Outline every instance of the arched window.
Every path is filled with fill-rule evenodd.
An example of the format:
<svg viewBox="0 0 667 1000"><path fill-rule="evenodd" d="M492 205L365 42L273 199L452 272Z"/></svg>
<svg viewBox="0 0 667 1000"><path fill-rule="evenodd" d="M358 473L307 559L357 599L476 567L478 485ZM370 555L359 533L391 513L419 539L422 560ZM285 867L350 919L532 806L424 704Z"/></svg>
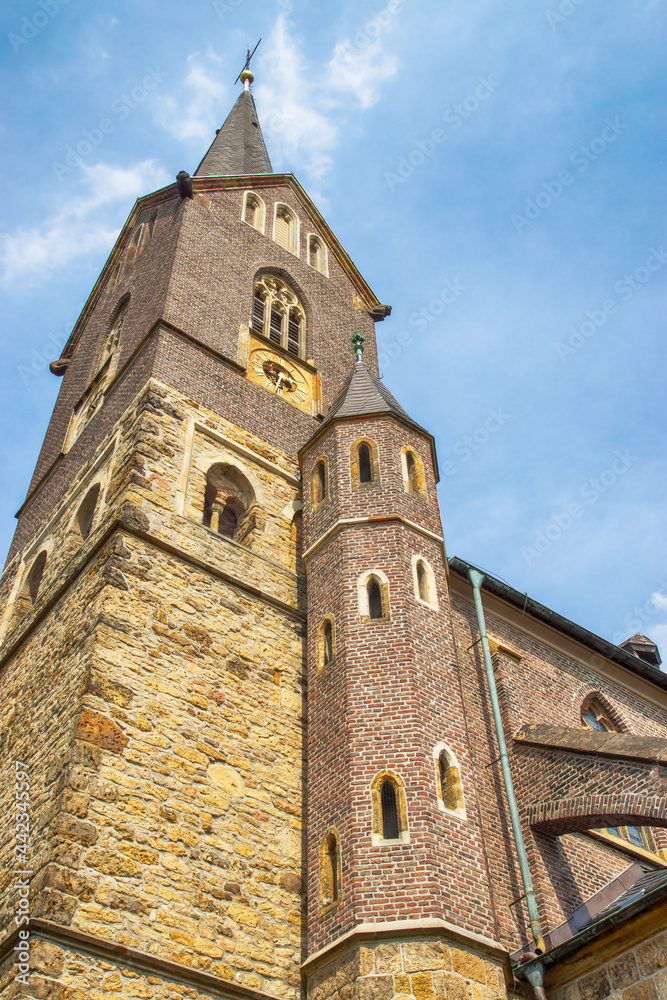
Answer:
<svg viewBox="0 0 667 1000"><path fill-rule="evenodd" d="M277 203L275 207L274 234L274 240L281 246L293 254L299 256L298 220L294 212L286 205Z"/></svg>
<svg viewBox="0 0 667 1000"><path fill-rule="evenodd" d="M395 773L390 771L384 771L377 775L371 786L372 812L372 842L376 847L388 842L406 844L410 841L408 829L406 800L403 783Z"/></svg>
<svg viewBox="0 0 667 1000"><path fill-rule="evenodd" d="M305 339L306 327L305 312L297 296L287 284L275 275L263 274L255 283L253 302L252 330L296 356L305 357Z"/></svg>
<svg viewBox="0 0 667 1000"><path fill-rule="evenodd" d="M419 455L413 450L405 447L402 451L402 467L405 491L422 497L426 497L426 490L423 464Z"/></svg>
<svg viewBox="0 0 667 1000"><path fill-rule="evenodd" d="M308 263L322 274L328 275L327 256L326 246L318 235L311 234L308 238Z"/></svg>
<svg viewBox="0 0 667 1000"><path fill-rule="evenodd" d="M254 192L250 191L246 191L244 195L242 215L242 220L258 231L263 233L265 226L265 205L263 200Z"/></svg>
<svg viewBox="0 0 667 1000"><path fill-rule="evenodd" d="M606 712L596 699L591 699L582 705L581 717L583 724L587 727L597 731L615 731L615 727L607 716Z"/></svg>
<svg viewBox="0 0 667 1000"><path fill-rule="evenodd" d="M313 510L327 499L328 487L327 463L325 459L321 458L317 462L314 467L311 477L311 501Z"/></svg>
<svg viewBox="0 0 667 1000"><path fill-rule="evenodd" d="M359 477L361 483L368 483L372 481L372 477L371 460L369 447L364 441L359 447Z"/></svg>
<svg viewBox="0 0 667 1000"><path fill-rule="evenodd" d="M76 528L83 541L89 536L91 531L96 507L100 491L100 484L96 483L88 491L77 512L76 519Z"/></svg>
<svg viewBox="0 0 667 1000"><path fill-rule="evenodd" d="M368 606L368 616L372 619L379 619L383 617L383 608L382 601L381 586L379 582L375 577L371 577L367 584Z"/></svg>
<svg viewBox="0 0 667 1000"><path fill-rule="evenodd" d="M37 556L32 565L27 577L25 589L32 603L36 601L41 584L47 560L47 551L42 551Z"/></svg>
<svg viewBox="0 0 667 1000"><path fill-rule="evenodd" d="M458 763L452 751L442 743L438 743L434 750L434 756L436 764L436 777L438 804L440 809L454 814L462 818L466 818L465 802Z"/></svg>
<svg viewBox="0 0 667 1000"><path fill-rule="evenodd" d="M382 782L380 791L382 818L382 833L383 839L388 840L398 839L399 833L398 810L395 787L392 781L387 778Z"/></svg>
<svg viewBox="0 0 667 1000"><path fill-rule="evenodd" d="M601 732L609 732L618 731L619 727L615 725L611 719L611 713L605 709L598 699L594 697L589 697L584 702L581 709L581 721L585 727ZM608 834L647 850L655 853L656 849L653 843L649 828L637 826L620 826L605 828Z"/></svg>
<svg viewBox="0 0 667 1000"><path fill-rule="evenodd" d="M122 334L130 298L127 294L121 300L116 309L106 341L101 355L99 368L102 369L108 360L112 358L112 363L109 367L109 376L113 375L112 367L115 371L118 359L118 351L120 340Z"/></svg>
<svg viewBox="0 0 667 1000"><path fill-rule="evenodd" d="M379 467L376 443L368 439L359 439L350 446L350 464L352 489L357 489L379 483Z"/></svg>
<svg viewBox="0 0 667 1000"><path fill-rule="evenodd" d="M417 563L417 582L419 598L425 602L429 602L429 590L427 572L423 560L419 560Z"/></svg>
<svg viewBox="0 0 667 1000"><path fill-rule="evenodd" d="M320 672L333 661L335 654L334 623L332 615L327 615L320 624L317 635L317 667L318 673Z"/></svg>
<svg viewBox="0 0 667 1000"><path fill-rule="evenodd" d="M436 610L438 609L437 595L433 570L429 562L422 555L414 555L412 558L413 580L415 597L421 602Z"/></svg>
<svg viewBox="0 0 667 1000"><path fill-rule="evenodd" d="M376 569L367 572L360 577L357 582L359 613L363 622L368 623L372 621L388 621L390 616L389 607L389 587L387 577L382 571Z"/></svg>
<svg viewBox="0 0 667 1000"><path fill-rule="evenodd" d="M337 904L340 898L340 855L338 835L336 831L332 829L324 836L320 850L319 891L321 912L327 910Z"/></svg>
<svg viewBox="0 0 667 1000"><path fill-rule="evenodd" d="M245 476L233 466L220 463L211 467L207 473L204 500L203 523L213 531L224 536L238 540L239 527L254 500L253 490Z"/></svg>

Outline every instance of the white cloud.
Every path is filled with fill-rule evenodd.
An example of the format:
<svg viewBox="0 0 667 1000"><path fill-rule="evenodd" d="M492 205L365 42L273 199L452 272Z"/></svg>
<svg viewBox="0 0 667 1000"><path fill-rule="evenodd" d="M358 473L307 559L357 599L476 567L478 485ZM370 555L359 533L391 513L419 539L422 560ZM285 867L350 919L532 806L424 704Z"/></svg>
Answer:
<svg viewBox="0 0 667 1000"><path fill-rule="evenodd" d="M162 95L156 98L156 121L177 138L187 141L210 143L214 137L215 129L222 123L218 120L228 98L228 89L221 80L222 59L210 48L203 57L197 52L188 57L188 71L182 85L184 96Z"/></svg>
<svg viewBox="0 0 667 1000"><path fill-rule="evenodd" d="M399 65L397 57L393 54L385 52L379 38L361 47L349 37L336 45L327 67L327 81L330 88L338 92L352 94L363 109L371 108L380 100L382 84L396 74Z"/></svg>
<svg viewBox="0 0 667 1000"><path fill-rule="evenodd" d="M173 179L153 160L145 160L125 169L102 164L80 166L87 192L64 200L58 209L40 225L27 229L19 227L14 232L0 234L0 284L6 288L40 283L81 255L110 248L117 236L124 217L135 198L170 183Z"/></svg>
<svg viewBox="0 0 667 1000"><path fill-rule="evenodd" d="M288 0L283 0L280 11L253 64L257 74L257 84L254 90L269 151L277 162L307 172L311 181L318 181L332 165L332 152L339 140L340 128L352 104L367 110L380 100L382 84L398 71L398 58L384 50L382 36L395 26L397 16L381 11L334 45L329 61L322 66L307 63L301 42L292 35L288 19L291 8ZM234 96L221 81L222 60L209 50L204 58L197 52L188 57L188 70L179 93L156 98L156 120L173 135L188 142L197 142L202 152L212 140L222 112L227 112Z"/></svg>
<svg viewBox="0 0 667 1000"><path fill-rule="evenodd" d="M257 101L260 107L262 130L271 147L294 164L301 160L309 174L316 179L320 178L332 164L330 152L337 142L338 128L331 118L317 109L318 99L318 83L307 71L302 51L290 34L285 14L280 13L268 41L260 63L259 82L256 88Z"/></svg>

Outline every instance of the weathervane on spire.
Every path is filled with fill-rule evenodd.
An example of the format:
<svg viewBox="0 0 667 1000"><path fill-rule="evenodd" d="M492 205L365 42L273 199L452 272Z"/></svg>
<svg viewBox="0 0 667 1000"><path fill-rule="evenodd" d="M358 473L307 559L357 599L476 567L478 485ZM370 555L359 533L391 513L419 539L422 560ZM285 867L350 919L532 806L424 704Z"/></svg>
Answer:
<svg viewBox="0 0 667 1000"><path fill-rule="evenodd" d="M247 55L244 67L237 77L235 83L241 80L245 90L249 90L250 85L254 79L254 75L250 69L250 62L258 47L262 39L260 38L251 53L247 43Z"/></svg>
<svg viewBox="0 0 667 1000"><path fill-rule="evenodd" d="M365 336L359 332L357 332L352 336L351 341L357 356L357 361L362 361L363 359Z"/></svg>

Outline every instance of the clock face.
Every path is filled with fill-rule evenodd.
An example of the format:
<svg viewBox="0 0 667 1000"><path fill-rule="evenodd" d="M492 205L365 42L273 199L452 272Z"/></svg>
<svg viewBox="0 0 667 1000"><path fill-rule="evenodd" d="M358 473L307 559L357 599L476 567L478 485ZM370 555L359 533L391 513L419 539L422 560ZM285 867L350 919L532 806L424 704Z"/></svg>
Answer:
<svg viewBox="0 0 667 1000"><path fill-rule="evenodd" d="M290 364L288 360L267 350L258 350L253 353L252 360L253 369L258 381L276 394L289 401L298 404L304 402L308 396L308 387L306 381L296 367Z"/></svg>

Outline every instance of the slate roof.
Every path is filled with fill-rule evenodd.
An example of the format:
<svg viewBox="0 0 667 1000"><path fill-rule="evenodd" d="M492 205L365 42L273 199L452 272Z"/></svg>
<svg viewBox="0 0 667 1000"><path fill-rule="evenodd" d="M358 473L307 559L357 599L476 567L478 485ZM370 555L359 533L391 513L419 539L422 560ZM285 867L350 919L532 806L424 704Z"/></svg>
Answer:
<svg viewBox="0 0 667 1000"><path fill-rule="evenodd" d="M333 402L323 422L322 427L335 418L359 416L384 413L392 413L420 431L425 430L412 419L363 360L358 360L339 393Z"/></svg>
<svg viewBox="0 0 667 1000"><path fill-rule="evenodd" d="M264 141L254 100L250 90L243 90L240 94L223 125L198 167L194 175L199 177L216 176L228 176L273 173L272 167Z"/></svg>

